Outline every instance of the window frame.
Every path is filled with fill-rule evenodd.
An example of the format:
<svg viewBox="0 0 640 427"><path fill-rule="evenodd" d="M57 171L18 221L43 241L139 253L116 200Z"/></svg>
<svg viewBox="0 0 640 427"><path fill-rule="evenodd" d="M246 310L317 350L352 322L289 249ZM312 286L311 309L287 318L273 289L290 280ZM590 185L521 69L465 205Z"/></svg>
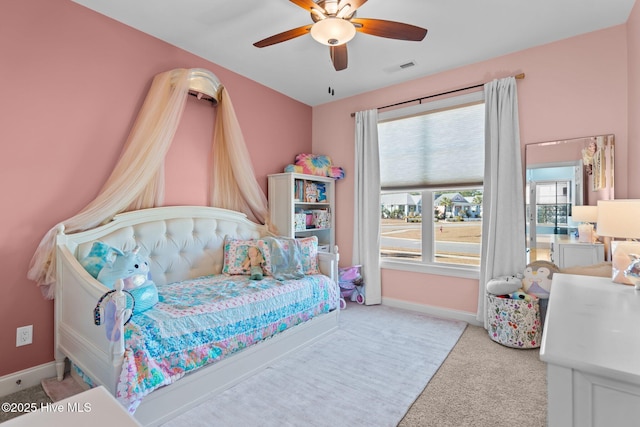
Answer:
<svg viewBox="0 0 640 427"><path fill-rule="evenodd" d="M480 274L480 266L453 264L432 261L435 250L434 224L432 220L434 209L434 194L443 191L454 191L458 189L468 189L472 186L457 187L453 186L444 188L414 189L406 191L420 192L422 196L422 255L421 260L411 260L380 257L380 268L388 269L473 279L478 279ZM451 109L465 106L474 103L484 103L484 91L478 91L431 102L379 113L378 122L400 119L423 114L436 110ZM425 220L426 212L430 213L429 221ZM383 194L381 188L379 194ZM484 185L482 187L484 194Z"/></svg>

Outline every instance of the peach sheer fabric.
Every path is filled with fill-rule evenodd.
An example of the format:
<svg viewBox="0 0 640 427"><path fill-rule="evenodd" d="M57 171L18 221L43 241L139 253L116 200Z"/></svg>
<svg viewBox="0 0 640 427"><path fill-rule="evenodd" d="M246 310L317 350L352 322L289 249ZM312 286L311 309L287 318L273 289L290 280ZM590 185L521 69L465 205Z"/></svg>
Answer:
<svg viewBox="0 0 640 427"><path fill-rule="evenodd" d="M268 205L266 197L256 181L250 158L231 100L223 87L220 96L220 102L214 130L212 156L212 181L210 197L210 205L229 209L245 213L252 221L264 224L268 221Z"/></svg>
<svg viewBox="0 0 640 427"><path fill-rule="evenodd" d="M143 209L162 205L164 200L164 159L169 149L182 115L190 88L191 69L177 69L156 75L115 168L95 199L76 215L56 225L45 234L32 258L27 277L37 283L46 298L53 299L55 295L56 268L55 255L56 236L61 228L68 234L87 230L108 222L116 214L127 211ZM219 95L219 110L214 132L212 153L213 159L210 205L243 212L252 220L264 224L268 216L267 200L255 178L246 146L228 94L222 86Z"/></svg>

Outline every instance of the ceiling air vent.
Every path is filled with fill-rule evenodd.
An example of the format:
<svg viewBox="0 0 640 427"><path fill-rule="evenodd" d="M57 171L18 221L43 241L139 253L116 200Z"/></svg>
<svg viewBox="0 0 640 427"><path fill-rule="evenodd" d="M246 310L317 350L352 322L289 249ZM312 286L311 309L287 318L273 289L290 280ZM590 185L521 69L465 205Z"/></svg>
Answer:
<svg viewBox="0 0 640 427"><path fill-rule="evenodd" d="M400 69L404 69L412 67L416 65L414 61L412 61L399 65Z"/></svg>

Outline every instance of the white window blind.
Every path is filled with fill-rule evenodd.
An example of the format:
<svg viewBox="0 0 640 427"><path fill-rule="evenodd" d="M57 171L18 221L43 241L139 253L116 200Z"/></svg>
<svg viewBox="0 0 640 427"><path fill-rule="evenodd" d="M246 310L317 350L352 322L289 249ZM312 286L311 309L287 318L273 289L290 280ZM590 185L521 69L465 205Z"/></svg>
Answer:
<svg viewBox="0 0 640 427"><path fill-rule="evenodd" d="M467 100L474 104L453 108L447 105L447 100L440 104L430 102L431 110L425 111L426 107L420 106L404 109L402 113L390 112L387 116L381 115L378 127L381 176L381 190L386 191L406 189L448 188L453 187L482 185L484 174L484 105L481 94L471 94Z"/></svg>

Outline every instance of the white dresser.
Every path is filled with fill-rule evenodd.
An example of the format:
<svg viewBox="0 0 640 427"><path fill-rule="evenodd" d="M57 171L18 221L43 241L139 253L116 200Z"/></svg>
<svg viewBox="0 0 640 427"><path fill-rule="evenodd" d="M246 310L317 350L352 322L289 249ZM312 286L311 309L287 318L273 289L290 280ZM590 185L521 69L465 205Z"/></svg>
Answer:
<svg viewBox="0 0 640 427"><path fill-rule="evenodd" d="M560 269L578 266L584 266L593 265L604 262L604 244L600 243L582 243L575 240L562 240L558 239L551 243L551 252L550 250L551 261L555 263Z"/></svg>
<svg viewBox="0 0 640 427"><path fill-rule="evenodd" d="M640 292L633 287L614 283L608 278L558 274L554 274L540 353L541 360L547 363L548 397L548 427L631 426L640 426Z"/></svg>

